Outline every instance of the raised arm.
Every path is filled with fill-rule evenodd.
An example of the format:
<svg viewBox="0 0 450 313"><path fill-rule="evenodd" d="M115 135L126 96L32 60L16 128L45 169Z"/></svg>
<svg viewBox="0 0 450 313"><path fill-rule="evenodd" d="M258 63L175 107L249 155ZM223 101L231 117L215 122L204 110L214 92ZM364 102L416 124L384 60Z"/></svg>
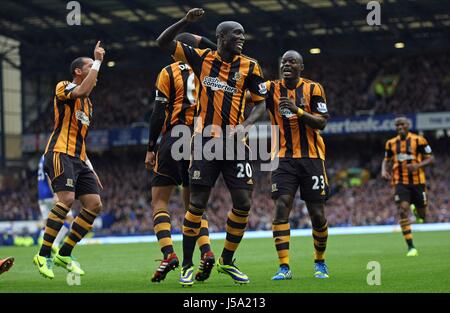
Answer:
<svg viewBox="0 0 450 313"><path fill-rule="evenodd" d="M98 41L95 47L94 52L94 58L95 60L88 74L81 84L74 88L71 93L73 98L84 97L88 97L91 92L96 85L97 79L98 74L101 63L103 60L105 52L104 48L100 46L101 41Z"/></svg>
<svg viewBox="0 0 450 313"><path fill-rule="evenodd" d="M195 8L190 10L189 10L185 16L177 22L169 27L165 30L161 34L157 39L157 42L160 48L171 54L175 53L176 43L174 40L177 34L180 33L185 26L190 23L195 22L203 16L204 10L200 8Z"/></svg>
<svg viewBox="0 0 450 313"><path fill-rule="evenodd" d="M217 45L207 38L206 37L193 34L193 35L196 39L200 48L208 48L213 50L217 50Z"/></svg>

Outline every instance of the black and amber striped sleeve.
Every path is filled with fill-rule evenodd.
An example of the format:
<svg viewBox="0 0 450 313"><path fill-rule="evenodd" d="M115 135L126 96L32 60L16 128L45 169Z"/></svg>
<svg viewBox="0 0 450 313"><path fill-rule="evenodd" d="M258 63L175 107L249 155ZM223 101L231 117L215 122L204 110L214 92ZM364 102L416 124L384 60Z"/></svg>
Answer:
<svg viewBox="0 0 450 313"><path fill-rule="evenodd" d="M56 86L55 90L55 94L58 100L62 100L63 101L67 99L73 99L72 95L72 91L77 87L77 85L68 81L60 81Z"/></svg>
<svg viewBox="0 0 450 313"><path fill-rule="evenodd" d="M274 106L273 101L269 101L270 95L269 95L271 88L271 80L270 82L269 80L264 83L267 91L266 105L266 109L271 111L272 113L274 109Z"/></svg>
<svg viewBox="0 0 450 313"><path fill-rule="evenodd" d="M263 74L261 69L258 63L257 62L253 62L253 66L251 66L252 70L249 74L247 87L250 92L251 98L252 98L252 102L255 103L260 102L266 98L267 92L267 82L264 82Z"/></svg>
<svg viewBox="0 0 450 313"><path fill-rule="evenodd" d="M165 102L169 102L171 84L169 75L168 71L164 68L159 74L157 78L155 88L156 86L156 94L155 101Z"/></svg>
<svg viewBox="0 0 450 313"><path fill-rule="evenodd" d="M385 154L384 158L386 161L391 160L392 156L393 158L393 153L391 148L391 144L390 140L386 142L385 149Z"/></svg>
<svg viewBox="0 0 450 313"><path fill-rule="evenodd" d="M327 117L329 116L327 106L325 93L323 87L318 83L314 83L310 85L311 91L311 97L310 104L311 112L316 115L319 115Z"/></svg>
<svg viewBox="0 0 450 313"><path fill-rule="evenodd" d="M432 150L428 142L423 136L419 136L418 139L418 151L424 155L426 155L428 156L432 154Z"/></svg>
<svg viewBox="0 0 450 313"><path fill-rule="evenodd" d="M178 41L176 41L176 48L173 56L176 61L180 61L186 63L190 65L196 74L199 74L201 71L202 62L204 58L211 50L209 49L202 49L194 48Z"/></svg>

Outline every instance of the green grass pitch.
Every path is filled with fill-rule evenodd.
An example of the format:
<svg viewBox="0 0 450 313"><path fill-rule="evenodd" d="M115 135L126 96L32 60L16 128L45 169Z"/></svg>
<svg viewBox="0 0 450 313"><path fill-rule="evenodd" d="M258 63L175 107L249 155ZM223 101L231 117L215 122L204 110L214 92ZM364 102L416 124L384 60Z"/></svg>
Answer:
<svg viewBox="0 0 450 313"><path fill-rule="evenodd" d="M179 270L171 272L167 275L166 280L160 283L150 283L151 275L159 263L154 261L161 257L157 243L145 244L110 245L88 245L76 247L74 254L86 272L79 286L69 286L66 281L66 272L60 268L55 268L55 280L50 280L42 278L31 261L38 247L25 248L17 247L0 247L0 257L13 256L17 259L12 269L0 276L0 292L117 292L190 293L197 292L240 293L288 293L311 292L450 292L450 264L450 232L415 232L414 237L415 244L421 254L417 257L406 257L406 245L400 233L361 235L342 235L330 236L326 255L331 277L323 280L313 278L312 237L291 237L291 267L294 278L290 281L279 281L275 282L270 280L277 268L277 258L272 239L244 239L236 255L238 267L250 277L250 284L241 286L233 283L230 278L214 270L209 280L204 283L197 283L192 287L181 288L178 283ZM367 285L368 261L378 261L381 266L381 285L371 286ZM222 240L216 240L211 244L217 256L224 245ZM175 242L175 248L180 258L182 254L181 242ZM197 266L199 255L196 250L195 259Z"/></svg>

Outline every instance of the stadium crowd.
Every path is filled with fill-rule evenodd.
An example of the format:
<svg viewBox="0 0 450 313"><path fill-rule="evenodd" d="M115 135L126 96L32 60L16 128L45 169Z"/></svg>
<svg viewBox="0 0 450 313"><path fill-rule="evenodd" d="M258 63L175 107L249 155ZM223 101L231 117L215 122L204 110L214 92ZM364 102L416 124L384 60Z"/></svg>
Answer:
<svg viewBox="0 0 450 313"><path fill-rule="evenodd" d="M378 59L371 57L362 58L316 59L305 59L304 77L320 82L324 86L331 116L351 116L357 114L371 114L406 113L434 111L450 111L450 75L447 70L450 66L450 59L448 55L422 56L394 57L383 59ZM94 118L90 130L133 126L140 123L147 123L152 112L154 85L159 69L144 71L122 72L117 80L118 73L105 70L99 79L98 85L93 93L91 98L94 105ZM48 95L47 106L41 117L32 122L27 129L25 133L49 133L53 126L53 121L48 117L53 115L52 95ZM267 79L276 79L278 75L278 64L262 57L260 61ZM385 77L395 77L393 82L388 86L382 83Z"/></svg>
<svg viewBox="0 0 450 313"><path fill-rule="evenodd" d="M102 197L104 209L101 216L103 227L96 230L96 234L136 234L153 232L152 212L149 199L150 174L144 169L143 154L117 154L91 157L104 187ZM326 212L330 226L349 226L383 224L396 224L397 214L390 185L379 177L380 158L371 161L363 166L359 180L341 179L350 176L353 170L360 169L361 163L356 159L350 160L344 158L327 162L332 186L332 195L326 206ZM0 220L30 220L38 218L39 212L37 201L36 177L34 172L26 171L19 180L26 183L6 183L9 187L3 188L0 194ZM450 172L450 157L437 156L436 166L427 169L429 180L429 204L427 222L450 222L450 211L448 187L450 183L450 178L446 173ZM248 228L254 230L270 230L274 209L270 194L271 189L270 176L267 172L257 172L255 179L252 208ZM207 212L211 232L224 231L226 216L232 201L221 178L213 190L208 206ZM307 228L311 226L305 205L297 193L290 218L291 228ZM184 208L181 196L181 190L176 190L169 204L174 232L180 232L184 213ZM79 204L75 209L79 209Z"/></svg>

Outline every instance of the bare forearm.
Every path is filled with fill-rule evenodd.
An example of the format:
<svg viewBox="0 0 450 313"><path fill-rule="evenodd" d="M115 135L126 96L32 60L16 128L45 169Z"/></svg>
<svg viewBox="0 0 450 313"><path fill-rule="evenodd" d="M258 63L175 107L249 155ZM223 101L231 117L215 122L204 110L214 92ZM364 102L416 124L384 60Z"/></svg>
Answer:
<svg viewBox="0 0 450 313"><path fill-rule="evenodd" d="M247 119L243 122L243 126L246 127L250 125L252 125L262 117L266 109L266 105L264 100L263 102L256 104L255 105L252 110L250 114Z"/></svg>
<svg viewBox="0 0 450 313"><path fill-rule="evenodd" d="M96 84L98 75L98 71L91 69L86 77L80 85L77 92L77 96L89 96Z"/></svg>
<svg viewBox="0 0 450 313"><path fill-rule="evenodd" d="M188 23L185 18L183 18L177 22L169 27L157 38L157 42L159 46L163 49L172 53L175 48L175 44L174 39L178 33L182 32L181 31Z"/></svg>
<svg viewBox="0 0 450 313"><path fill-rule="evenodd" d="M303 111L303 114L301 114L301 118L304 123L310 127L314 129L317 129L322 130L325 128L327 121L327 119L325 117L319 116L314 115L307 112Z"/></svg>
<svg viewBox="0 0 450 313"><path fill-rule="evenodd" d="M208 38L201 36L196 35L198 38L199 47L204 48L209 48L213 50L217 50L217 45L208 39Z"/></svg>
<svg viewBox="0 0 450 313"><path fill-rule="evenodd" d="M434 156L430 155L432 156L427 157L426 159L419 163L418 164L419 167L425 167L430 165L434 163Z"/></svg>

